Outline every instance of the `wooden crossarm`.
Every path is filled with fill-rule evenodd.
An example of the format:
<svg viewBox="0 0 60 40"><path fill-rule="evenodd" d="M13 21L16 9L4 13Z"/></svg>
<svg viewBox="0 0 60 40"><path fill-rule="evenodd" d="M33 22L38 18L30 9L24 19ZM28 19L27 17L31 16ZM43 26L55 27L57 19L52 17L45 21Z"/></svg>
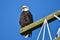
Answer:
<svg viewBox="0 0 60 40"><path fill-rule="evenodd" d="M29 31L32 31L42 26L42 25L44 21L44 19L47 19L48 23L52 22L53 21L57 19L53 16L56 15L59 17L60 17L60 10L58 11L53 13L37 21L28 25L23 28L20 29L20 34L24 35L25 34Z"/></svg>

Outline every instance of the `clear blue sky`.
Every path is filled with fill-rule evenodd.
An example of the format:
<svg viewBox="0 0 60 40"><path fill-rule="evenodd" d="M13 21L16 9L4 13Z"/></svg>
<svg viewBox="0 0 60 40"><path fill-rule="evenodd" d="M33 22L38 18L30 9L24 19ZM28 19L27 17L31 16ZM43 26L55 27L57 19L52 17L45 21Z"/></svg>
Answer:
<svg viewBox="0 0 60 40"><path fill-rule="evenodd" d="M30 13L31 12L33 16L34 22L40 19L41 18L42 18L52 13L53 12L54 12L60 9L60 0L0 0L0 40L36 40L38 33L40 29L40 28L37 29L33 31L32 37L25 39L24 36L23 36L19 34L20 28L19 21L20 15L22 11L21 8L23 5L27 5L30 9ZM60 27L60 21L58 20L55 21L49 24L52 35L53 40L55 36L58 28ZM46 29L45 40L49 40L50 39L48 33ZM40 38L41 40L42 37L42 33Z"/></svg>

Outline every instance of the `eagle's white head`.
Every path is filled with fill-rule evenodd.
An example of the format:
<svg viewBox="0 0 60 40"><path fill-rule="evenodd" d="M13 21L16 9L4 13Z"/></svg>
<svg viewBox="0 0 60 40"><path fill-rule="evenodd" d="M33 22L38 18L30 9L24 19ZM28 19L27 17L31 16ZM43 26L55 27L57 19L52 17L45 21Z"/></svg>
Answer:
<svg viewBox="0 0 60 40"><path fill-rule="evenodd" d="M22 6L22 11L28 11L30 9L26 6Z"/></svg>

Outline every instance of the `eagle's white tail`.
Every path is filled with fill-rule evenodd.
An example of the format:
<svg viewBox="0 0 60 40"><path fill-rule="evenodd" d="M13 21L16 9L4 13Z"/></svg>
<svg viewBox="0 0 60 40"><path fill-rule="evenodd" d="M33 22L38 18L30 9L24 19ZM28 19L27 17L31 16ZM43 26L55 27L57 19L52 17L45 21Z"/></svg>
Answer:
<svg viewBox="0 0 60 40"><path fill-rule="evenodd" d="M28 38L30 34L28 34L24 37L27 38Z"/></svg>

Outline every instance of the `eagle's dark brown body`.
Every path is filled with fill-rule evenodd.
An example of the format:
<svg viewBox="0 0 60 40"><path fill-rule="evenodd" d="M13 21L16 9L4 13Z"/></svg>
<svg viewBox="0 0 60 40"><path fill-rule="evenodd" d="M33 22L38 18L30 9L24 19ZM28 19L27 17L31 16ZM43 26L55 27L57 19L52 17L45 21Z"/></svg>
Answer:
<svg viewBox="0 0 60 40"><path fill-rule="evenodd" d="M33 18L31 13L29 12L31 11L23 11L21 14L20 21L19 22L21 26L21 28L22 28L32 23L33 23ZM33 32L28 32L26 33L31 34ZM26 35L26 34L25 33L25 35Z"/></svg>

